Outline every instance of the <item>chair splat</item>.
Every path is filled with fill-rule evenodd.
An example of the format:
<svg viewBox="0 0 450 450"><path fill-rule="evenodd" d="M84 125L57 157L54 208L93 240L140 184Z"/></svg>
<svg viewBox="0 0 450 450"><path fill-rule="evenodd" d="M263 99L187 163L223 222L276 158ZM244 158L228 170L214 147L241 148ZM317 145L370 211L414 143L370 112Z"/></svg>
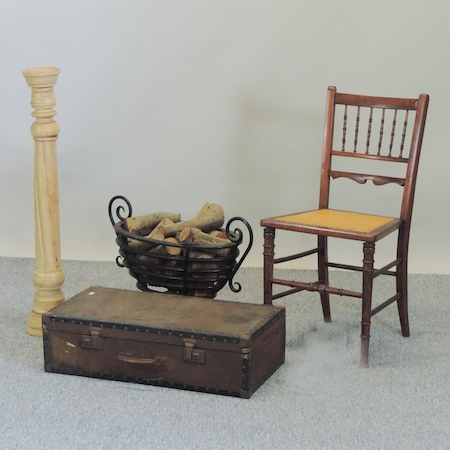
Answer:
<svg viewBox="0 0 450 450"><path fill-rule="evenodd" d="M401 142L400 147L400 157L402 157L403 153L406 136L407 129L408 123L408 110L406 110L405 113L404 125L403 129Z"/></svg>
<svg viewBox="0 0 450 450"><path fill-rule="evenodd" d="M333 179L342 178L347 178L352 180L360 184L365 184L368 180L372 181L374 185L379 186L392 183L397 184L403 187L405 183L405 179L403 178L391 177L369 174L356 173L352 172L336 171L330 171L330 175Z"/></svg>
<svg viewBox="0 0 450 450"><path fill-rule="evenodd" d="M386 158L386 160L399 162L397 158L407 161L408 157L404 157L404 153L408 136L409 113L409 109L379 107L343 104L342 123L342 135L340 151L342 155L360 155L370 157L379 157ZM397 124L399 120L399 113L404 112L403 126L400 140L396 139L397 131ZM384 143L384 136L386 119L391 119L389 142ZM379 126L378 139L377 143L372 144L372 134L373 128L378 125ZM346 148L348 133L353 133L354 137L352 150ZM364 144L360 143L360 135L365 131L365 149L359 148ZM376 145L376 150L372 149L373 145Z"/></svg>
<svg viewBox="0 0 450 450"><path fill-rule="evenodd" d="M377 156L381 156L381 152L383 136L384 131L385 115L385 108L383 108L382 111L382 115L380 121L380 129L379 134L378 149Z"/></svg>
<svg viewBox="0 0 450 450"><path fill-rule="evenodd" d="M373 117L373 108L370 108L370 114L368 124L367 136L366 145L366 150L365 154L369 154L370 141L372 125Z"/></svg>

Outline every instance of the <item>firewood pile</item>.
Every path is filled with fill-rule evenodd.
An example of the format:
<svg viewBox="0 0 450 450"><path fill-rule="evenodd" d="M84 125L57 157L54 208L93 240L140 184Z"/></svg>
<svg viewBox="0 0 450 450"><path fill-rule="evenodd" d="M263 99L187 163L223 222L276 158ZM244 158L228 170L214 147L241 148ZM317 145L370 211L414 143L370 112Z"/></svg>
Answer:
<svg viewBox="0 0 450 450"><path fill-rule="evenodd" d="M131 205L125 197L117 196L110 201L109 214L117 236L120 257L116 260L118 265L127 267L131 275L137 279L137 287L142 290L156 290L195 296L213 298L220 289L228 282L232 290L236 292L241 288L239 284L233 285L231 280L251 248L253 238L250 226L243 218L237 217L230 220L224 230L225 215L223 208L219 205L207 202L194 217L183 221L179 213L165 212L157 212L133 217ZM237 263L236 259L239 255L238 246L242 243L243 235L240 229L230 231L230 224L236 220L243 222L249 232L250 240L247 249ZM123 217L124 206L117 207L116 212L119 222L115 222L113 216L113 204L117 201L125 202L128 207L128 217Z"/></svg>

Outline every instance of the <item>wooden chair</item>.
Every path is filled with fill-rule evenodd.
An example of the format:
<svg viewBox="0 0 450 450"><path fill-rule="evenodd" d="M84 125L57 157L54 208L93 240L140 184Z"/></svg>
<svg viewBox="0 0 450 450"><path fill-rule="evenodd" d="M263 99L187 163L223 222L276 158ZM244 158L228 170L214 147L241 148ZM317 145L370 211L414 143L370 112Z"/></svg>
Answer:
<svg viewBox="0 0 450 450"><path fill-rule="evenodd" d="M264 229L264 303L271 304L273 300L304 290L319 292L325 322L331 322L329 294L362 298L361 345L361 367L368 367L369 344L371 317L392 303L397 302L402 336L410 336L408 316L407 267L411 219L418 166L429 99L428 95L422 94L416 99L376 97L338 93L335 87L329 87L327 94L319 202L318 210L293 213L261 220L261 225ZM330 209L330 190L331 180L347 178L363 185L369 180L379 187L393 182L403 189L400 211L397 217L335 209ZM318 263L318 282L305 282L274 278L274 264L295 260L317 253ZM288 256L276 258L274 252L275 230L284 230L317 235L317 248ZM363 265L359 266L329 262L327 249L329 237L363 242ZM362 293L329 286L329 267L362 272ZM395 260L378 269L374 268L375 243L393 232L397 232L397 247ZM392 275L396 277L396 291L394 295L372 309L372 294L374 278L380 275ZM382 175L343 170L335 170L334 165L343 162L402 168L402 177ZM289 287L274 295L273 285ZM336 130L341 124L341 132Z"/></svg>

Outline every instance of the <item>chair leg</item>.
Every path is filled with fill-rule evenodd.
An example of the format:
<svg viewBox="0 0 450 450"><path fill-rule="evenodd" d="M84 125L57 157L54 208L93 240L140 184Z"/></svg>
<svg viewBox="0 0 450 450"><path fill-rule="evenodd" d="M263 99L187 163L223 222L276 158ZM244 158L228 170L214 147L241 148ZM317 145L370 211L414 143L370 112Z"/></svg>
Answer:
<svg viewBox="0 0 450 450"><path fill-rule="evenodd" d="M371 319L372 297L373 285L374 263L375 243L364 242L364 247L363 269L362 304L361 338L361 345L360 366L365 368L369 367L369 349L370 333Z"/></svg>
<svg viewBox="0 0 450 450"><path fill-rule="evenodd" d="M408 313L408 280L407 257L408 252L407 249L407 244L405 241L404 233L401 229L398 239L398 257L401 258L401 263L397 266L396 275L396 284L397 292L401 293L401 296L397 302L399 316L402 334L405 337L409 337L410 333Z"/></svg>
<svg viewBox="0 0 450 450"><path fill-rule="evenodd" d="M263 254L264 258L263 260L264 266L263 274L264 280L264 304L272 304L273 290L273 286L272 279L273 281L274 264L274 251L275 229L271 228L264 228L264 250Z"/></svg>
<svg viewBox="0 0 450 450"><path fill-rule="evenodd" d="M323 284L328 286L329 282L328 266L327 264L328 260L327 243L327 236L318 236L318 245L319 249L318 256L318 273L319 283ZM323 314L325 322L331 322L331 317L330 304L329 293L325 290L321 290L320 294Z"/></svg>

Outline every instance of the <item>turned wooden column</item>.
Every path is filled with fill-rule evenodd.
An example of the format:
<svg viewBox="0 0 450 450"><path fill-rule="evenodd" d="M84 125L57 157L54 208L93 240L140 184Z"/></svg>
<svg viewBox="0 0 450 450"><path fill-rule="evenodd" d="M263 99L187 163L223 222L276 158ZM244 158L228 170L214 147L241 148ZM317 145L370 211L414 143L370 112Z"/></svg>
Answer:
<svg viewBox="0 0 450 450"><path fill-rule="evenodd" d="M36 120L31 126L31 133L35 142L34 147L34 205L35 227L35 265L33 273L33 282L36 289L33 307L26 325L26 333L35 336L42 336L42 314L65 300L61 290L64 280L64 275L61 264L60 247L59 199L58 186L56 143L59 131L59 124L52 119L56 112L52 109L56 103L53 87L56 83L60 68L50 67L24 69L23 74L28 84L32 88L31 104L34 110L31 114Z"/></svg>

